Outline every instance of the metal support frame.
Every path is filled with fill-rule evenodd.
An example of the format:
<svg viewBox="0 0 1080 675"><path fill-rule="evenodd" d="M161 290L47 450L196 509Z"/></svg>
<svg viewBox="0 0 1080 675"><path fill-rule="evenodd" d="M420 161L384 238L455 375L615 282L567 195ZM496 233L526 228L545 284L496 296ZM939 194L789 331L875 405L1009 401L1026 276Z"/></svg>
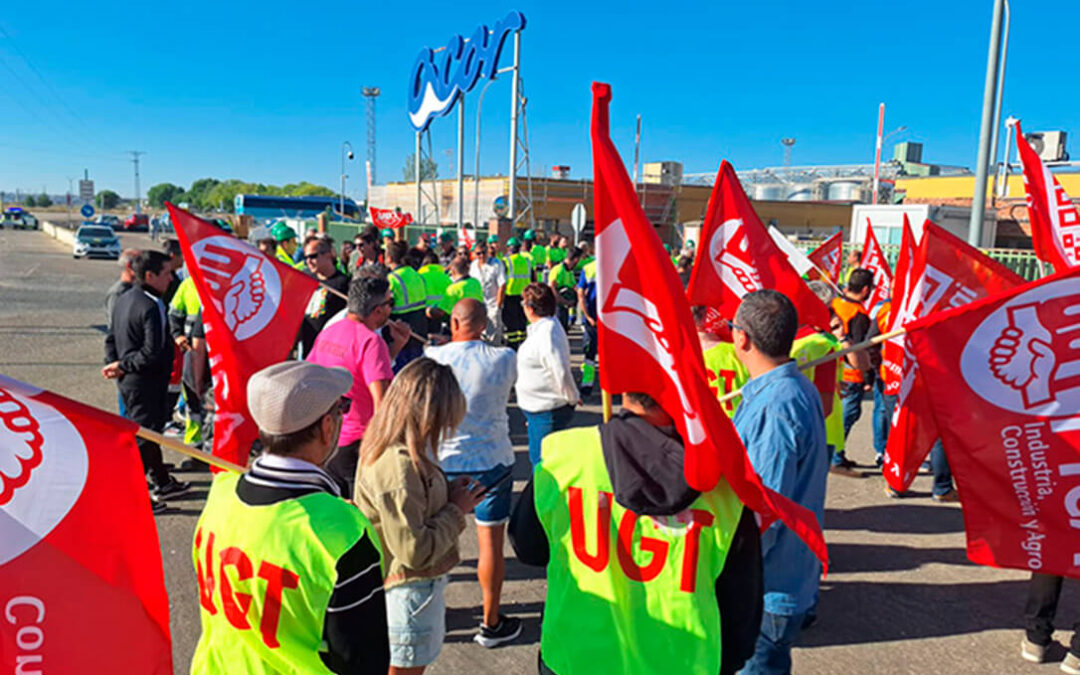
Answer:
<svg viewBox="0 0 1080 675"><path fill-rule="evenodd" d="M368 87L364 86L361 93L365 99L366 109L366 151L367 187L377 182L376 170L376 100L381 92L379 87ZM370 201L370 195L365 193L365 198Z"/></svg>
<svg viewBox="0 0 1080 675"><path fill-rule="evenodd" d="M458 102L457 165L457 226L459 230L464 228L464 142L465 118L465 97L461 96Z"/></svg>
<svg viewBox="0 0 1080 675"><path fill-rule="evenodd" d="M516 203L520 198L523 207L516 213L516 217L511 219L513 223L523 220L527 214L529 229L535 229L535 212L533 208L533 188L528 141L527 117L526 112L527 98L524 94L523 84L519 77L518 84L521 89L517 98L520 106L520 125L516 140L517 147L521 152L521 156L514 170L514 174L523 167L525 172L526 190L522 191L514 179L511 184L516 187L512 192L511 204Z"/></svg>

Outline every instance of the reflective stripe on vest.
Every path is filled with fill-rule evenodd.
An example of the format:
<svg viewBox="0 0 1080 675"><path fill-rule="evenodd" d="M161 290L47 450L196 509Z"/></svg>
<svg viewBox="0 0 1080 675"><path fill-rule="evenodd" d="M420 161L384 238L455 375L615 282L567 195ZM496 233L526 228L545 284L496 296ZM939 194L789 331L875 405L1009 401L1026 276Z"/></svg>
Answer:
<svg viewBox="0 0 1080 675"><path fill-rule="evenodd" d="M410 268L400 267L388 273L391 282L395 303L391 315L398 315L404 314L424 308L426 304L426 291L423 287L423 281L415 271ZM420 282L418 289L416 282ZM414 286L410 289L409 285Z"/></svg>
<svg viewBox="0 0 1080 675"><path fill-rule="evenodd" d="M528 259L526 255L521 253L510 255L506 291L506 295L520 295L524 289L531 281L531 267Z"/></svg>
<svg viewBox="0 0 1080 675"><path fill-rule="evenodd" d="M700 496L681 514L661 517L639 516L616 503L603 457L599 427L584 427L553 433L544 439L534 482L535 507L550 544L547 597L543 613L540 650L547 665L561 675L603 671L631 675L663 673L719 673L721 660L721 619L714 590L744 506L724 481Z"/></svg>
<svg viewBox="0 0 1080 675"><path fill-rule="evenodd" d="M326 609L337 578L336 561L366 536L379 547L379 538L360 510L335 496L320 492L267 505L249 506L236 497L238 474L224 473L215 477L195 533L193 559L198 583L202 633L193 657L191 673L331 673L320 657Z"/></svg>

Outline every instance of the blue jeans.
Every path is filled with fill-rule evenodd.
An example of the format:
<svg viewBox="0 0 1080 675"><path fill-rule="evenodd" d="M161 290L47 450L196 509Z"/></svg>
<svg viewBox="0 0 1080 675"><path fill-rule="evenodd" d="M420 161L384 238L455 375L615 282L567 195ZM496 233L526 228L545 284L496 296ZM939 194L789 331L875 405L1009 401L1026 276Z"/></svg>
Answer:
<svg viewBox="0 0 1080 675"><path fill-rule="evenodd" d="M791 671L791 650L801 631L805 617L803 613L787 616L763 612L762 623L754 654L740 671L740 675L788 675Z"/></svg>
<svg viewBox="0 0 1080 675"><path fill-rule="evenodd" d="M861 406L863 395L862 384L843 382L841 385L840 396L842 404L842 415L846 440L851 428L861 416ZM846 460L846 453L841 451L832 454L832 466L839 466Z"/></svg>
<svg viewBox="0 0 1080 675"><path fill-rule="evenodd" d="M891 422L892 415L897 402L897 396L884 394L884 383L880 378L875 381L874 388L873 433L873 443L876 455L880 457L885 453Z"/></svg>
<svg viewBox="0 0 1080 675"><path fill-rule="evenodd" d="M930 461L933 478L932 494L936 496L940 496L950 492L953 488L953 482L950 468L940 438L934 444L930 452Z"/></svg>
<svg viewBox="0 0 1080 675"><path fill-rule="evenodd" d="M527 422L527 430L529 445L529 458L534 469L539 464L541 457L541 442L550 433L568 428L575 408L569 404L549 411L535 412L523 411Z"/></svg>

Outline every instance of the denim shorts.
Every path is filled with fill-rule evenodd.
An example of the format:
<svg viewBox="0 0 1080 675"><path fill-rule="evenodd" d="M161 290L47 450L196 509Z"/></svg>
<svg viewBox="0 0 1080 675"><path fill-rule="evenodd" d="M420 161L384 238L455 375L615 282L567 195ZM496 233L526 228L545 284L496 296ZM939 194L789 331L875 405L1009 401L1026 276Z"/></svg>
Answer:
<svg viewBox="0 0 1080 675"><path fill-rule="evenodd" d="M436 578L413 581L387 589L385 593L391 666L409 668L431 665L439 655L445 636L445 616L446 610L444 593L449 577L443 575Z"/></svg>
<svg viewBox="0 0 1080 675"><path fill-rule="evenodd" d="M491 490L487 492L483 500L474 508L474 515L477 525L486 526L496 526L505 523L509 520L511 503L513 479L503 480L503 482ZM452 481L461 476L467 476L482 483L487 483L503 474L510 468L505 465L497 465L491 469L485 471L471 472L445 472L448 480Z"/></svg>

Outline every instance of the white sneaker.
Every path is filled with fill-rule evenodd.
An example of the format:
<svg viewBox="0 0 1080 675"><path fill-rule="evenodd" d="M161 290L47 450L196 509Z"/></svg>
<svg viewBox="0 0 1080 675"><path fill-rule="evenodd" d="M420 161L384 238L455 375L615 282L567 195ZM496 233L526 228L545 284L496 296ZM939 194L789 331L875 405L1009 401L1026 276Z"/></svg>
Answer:
<svg viewBox="0 0 1080 675"><path fill-rule="evenodd" d="M1070 651L1062 662L1060 666L1061 671L1070 675L1080 675L1080 656L1077 655Z"/></svg>
<svg viewBox="0 0 1080 675"><path fill-rule="evenodd" d="M1047 646L1038 645L1030 641L1026 637L1022 640L1021 647L1021 656L1024 660L1035 663L1041 663L1044 661L1047 649Z"/></svg>

